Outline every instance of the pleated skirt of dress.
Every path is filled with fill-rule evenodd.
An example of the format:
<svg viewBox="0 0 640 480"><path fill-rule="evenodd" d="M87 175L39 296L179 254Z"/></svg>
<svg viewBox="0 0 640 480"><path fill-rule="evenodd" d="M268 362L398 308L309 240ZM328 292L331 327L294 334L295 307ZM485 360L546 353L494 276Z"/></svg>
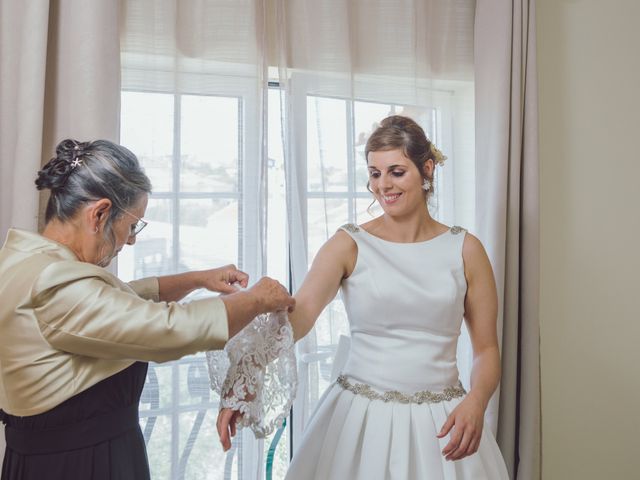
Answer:
<svg viewBox="0 0 640 480"><path fill-rule="evenodd" d="M457 461L447 461L441 452L449 440L449 436L438 440L436 435L448 416L460 402L460 398L437 403L407 404L369 399L361 395L357 395L334 383L324 394L306 429L302 442L294 456L285 480L474 480L508 480L508 473L495 439L485 426L479 448L475 454Z"/></svg>

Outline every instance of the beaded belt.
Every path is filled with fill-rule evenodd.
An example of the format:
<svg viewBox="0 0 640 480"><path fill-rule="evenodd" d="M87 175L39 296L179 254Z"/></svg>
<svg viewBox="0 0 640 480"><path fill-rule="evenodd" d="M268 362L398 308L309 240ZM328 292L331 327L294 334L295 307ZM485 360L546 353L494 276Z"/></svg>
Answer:
<svg viewBox="0 0 640 480"><path fill-rule="evenodd" d="M377 392L368 385L360 383L351 383L345 375L339 375L336 382L343 388L357 395L361 395L371 400L381 400L385 402L396 402L404 404L415 403L415 404L430 403L437 403L450 400L464 396L467 393L461 383L455 386L446 387L442 392L421 391L411 394L407 394L397 391L393 391Z"/></svg>

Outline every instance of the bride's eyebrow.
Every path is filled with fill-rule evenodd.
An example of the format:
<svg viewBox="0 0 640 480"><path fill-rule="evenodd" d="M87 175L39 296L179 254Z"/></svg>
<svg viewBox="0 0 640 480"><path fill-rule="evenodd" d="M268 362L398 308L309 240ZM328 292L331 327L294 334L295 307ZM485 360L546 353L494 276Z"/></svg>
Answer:
<svg viewBox="0 0 640 480"><path fill-rule="evenodd" d="M387 166L387 170L393 170L397 168L407 168L407 165L395 164L388 167ZM369 165L367 168L370 170L379 170L379 168L378 167Z"/></svg>

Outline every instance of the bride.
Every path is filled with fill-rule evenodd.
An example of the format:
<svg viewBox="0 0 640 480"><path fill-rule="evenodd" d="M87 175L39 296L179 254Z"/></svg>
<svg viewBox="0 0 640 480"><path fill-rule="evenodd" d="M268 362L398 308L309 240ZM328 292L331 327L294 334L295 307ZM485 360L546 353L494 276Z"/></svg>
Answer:
<svg viewBox="0 0 640 480"><path fill-rule="evenodd" d="M489 260L479 240L460 227L448 227L431 218L426 205L433 188L434 169L446 159L426 137L420 126L408 117L392 116L384 119L368 140L365 151L369 176L369 188L385 213L364 225L345 225L321 247L296 297L297 307L289 316L295 341L305 336L341 287L350 325L351 346L347 362L336 382L323 395L306 428L305 434L288 470L287 480L330 479L508 479L507 471L494 438L484 424L484 411L500 379L500 363L496 329L497 299L495 283ZM470 334L474 359L469 393L460 384L456 362L456 346L463 318ZM225 451L244 412L230 401L231 408L221 408L218 419L218 431Z"/></svg>

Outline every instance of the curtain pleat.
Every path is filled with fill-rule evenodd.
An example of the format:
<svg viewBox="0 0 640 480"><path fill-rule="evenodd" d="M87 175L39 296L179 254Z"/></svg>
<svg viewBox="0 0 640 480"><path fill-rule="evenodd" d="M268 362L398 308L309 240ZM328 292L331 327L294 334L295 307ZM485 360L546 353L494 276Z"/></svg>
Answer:
<svg viewBox="0 0 640 480"><path fill-rule="evenodd" d="M38 195L34 184L35 174L40 167L43 138L45 83L49 18L49 2L1 2L0 8L0 91L0 237L3 241L7 231L11 226L33 230L37 229Z"/></svg>
<svg viewBox="0 0 640 480"><path fill-rule="evenodd" d="M480 238L486 246L495 272L500 300L499 330L502 341L502 379L499 393L494 396L487 411L488 420L497 428L497 438L512 479L533 480L540 478L540 398L538 302L539 294L539 218L536 55L535 51L535 2L531 0L479 0L477 5L475 42L476 106L476 160L477 170L476 197L477 227Z"/></svg>

